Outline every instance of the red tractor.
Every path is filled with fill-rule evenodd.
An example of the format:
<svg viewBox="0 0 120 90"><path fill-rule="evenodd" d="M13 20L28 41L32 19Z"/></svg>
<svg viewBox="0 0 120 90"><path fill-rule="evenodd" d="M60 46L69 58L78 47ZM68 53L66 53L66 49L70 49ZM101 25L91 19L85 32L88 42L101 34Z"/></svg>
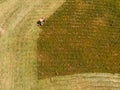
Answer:
<svg viewBox="0 0 120 90"><path fill-rule="evenodd" d="M45 24L45 19L44 18L40 18L37 22L38 27L39 26L43 26L44 22Z"/></svg>

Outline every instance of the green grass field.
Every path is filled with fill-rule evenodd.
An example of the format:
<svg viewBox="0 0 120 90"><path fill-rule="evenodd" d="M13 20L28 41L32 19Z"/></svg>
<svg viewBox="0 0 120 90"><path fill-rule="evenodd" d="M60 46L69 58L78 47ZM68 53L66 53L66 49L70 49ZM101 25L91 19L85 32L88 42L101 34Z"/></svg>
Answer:
<svg viewBox="0 0 120 90"><path fill-rule="evenodd" d="M39 75L41 78L54 76L59 75L73 74L78 73L95 72L116 73L120 73L120 24L119 26L120 20L119 21L120 11L119 0L113 1L115 0L101 0L103 1L95 0L67 0L62 7L57 10L58 11L48 19L47 22L43 28L42 27L43 31L39 36L38 43L38 55L40 59L39 62Z"/></svg>
<svg viewBox="0 0 120 90"><path fill-rule="evenodd" d="M120 29L119 23L120 9L120 0L101 0L101 2L98 0L65 0L47 0L0 0L0 90L82 90L99 90L119 90L120 86L120 74L105 74L108 73L120 73L120 40ZM37 20L41 17L46 17L46 23L41 28L36 25Z"/></svg>

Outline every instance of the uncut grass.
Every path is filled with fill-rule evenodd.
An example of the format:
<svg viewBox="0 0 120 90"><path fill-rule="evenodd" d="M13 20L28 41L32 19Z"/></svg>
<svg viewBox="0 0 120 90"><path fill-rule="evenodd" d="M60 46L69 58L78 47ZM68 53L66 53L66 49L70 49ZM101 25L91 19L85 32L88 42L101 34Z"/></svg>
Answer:
<svg viewBox="0 0 120 90"><path fill-rule="evenodd" d="M79 73L94 72L99 72L116 73L120 73L120 56L119 58L120 50L120 28L119 24L120 8L118 4L119 0L113 1L115 0L90 0L92 1L86 0L67 0L65 4L53 15L47 20L45 24L42 28L43 29L42 33L40 33L38 41L38 61L39 65L38 69L39 73L39 78L45 78L54 76L59 75L63 75Z"/></svg>

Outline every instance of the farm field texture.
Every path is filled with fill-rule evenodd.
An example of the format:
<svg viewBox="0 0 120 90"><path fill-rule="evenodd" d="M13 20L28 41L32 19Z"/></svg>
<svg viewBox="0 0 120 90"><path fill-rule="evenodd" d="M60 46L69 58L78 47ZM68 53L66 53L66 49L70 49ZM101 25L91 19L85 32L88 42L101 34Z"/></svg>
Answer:
<svg viewBox="0 0 120 90"><path fill-rule="evenodd" d="M118 74L116 74L112 75L114 74L99 73L95 74L97 73L86 73L82 74L78 74L72 75L63 76L53 77L50 79L44 79L39 81L39 86L42 86L38 88L40 89L38 90L49 90L47 89L52 90L119 90L120 86L120 75Z"/></svg>
<svg viewBox="0 0 120 90"><path fill-rule="evenodd" d="M120 0L101 0L101 2L98 0L36 0L0 0L0 90L119 90L120 86L120 56L119 58L120 50L120 29L119 22L120 10ZM41 17L46 18L46 23L41 28L36 25L37 20ZM117 73L119 74L112 74Z"/></svg>
<svg viewBox="0 0 120 90"><path fill-rule="evenodd" d="M46 18L50 16L51 14L55 12L57 8L61 6L64 1L65 0L51 0L53 1L47 0L3 0L4 1L0 1L0 24L1 28L5 31L5 33L1 35L0 40L0 90L36 90L37 86L37 61L37 39L40 31L41 32L42 30L38 27L37 27L36 23L39 18L44 16Z"/></svg>
<svg viewBox="0 0 120 90"><path fill-rule="evenodd" d="M45 77L53 76L58 75L63 75L79 73L97 72L112 73L120 73L120 19L120 1L118 0L100 0L102 1L96 0L67 0L62 7L58 9L56 13L53 14L47 21L48 21L43 27L43 32L40 33L38 41L39 63L39 75Z"/></svg>

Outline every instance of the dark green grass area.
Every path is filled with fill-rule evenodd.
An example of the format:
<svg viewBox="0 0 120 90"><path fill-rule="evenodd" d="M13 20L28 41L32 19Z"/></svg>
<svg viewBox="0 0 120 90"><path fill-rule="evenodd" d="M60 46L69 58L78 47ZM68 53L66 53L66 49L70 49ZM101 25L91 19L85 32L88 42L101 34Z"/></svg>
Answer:
<svg viewBox="0 0 120 90"><path fill-rule="evenodd" d="M42 78L50 77L58 75L64 75L80 73L93 72L99 72L116 73L120 73L120 24L120 8L119 3L118 5L119 0L67 0L62 7L57 10L58 11L48 19L43 27L42 26L43 31L40 33L38 41L38 59L39 67L38 69L39 73L39 77Z"/></svg>

